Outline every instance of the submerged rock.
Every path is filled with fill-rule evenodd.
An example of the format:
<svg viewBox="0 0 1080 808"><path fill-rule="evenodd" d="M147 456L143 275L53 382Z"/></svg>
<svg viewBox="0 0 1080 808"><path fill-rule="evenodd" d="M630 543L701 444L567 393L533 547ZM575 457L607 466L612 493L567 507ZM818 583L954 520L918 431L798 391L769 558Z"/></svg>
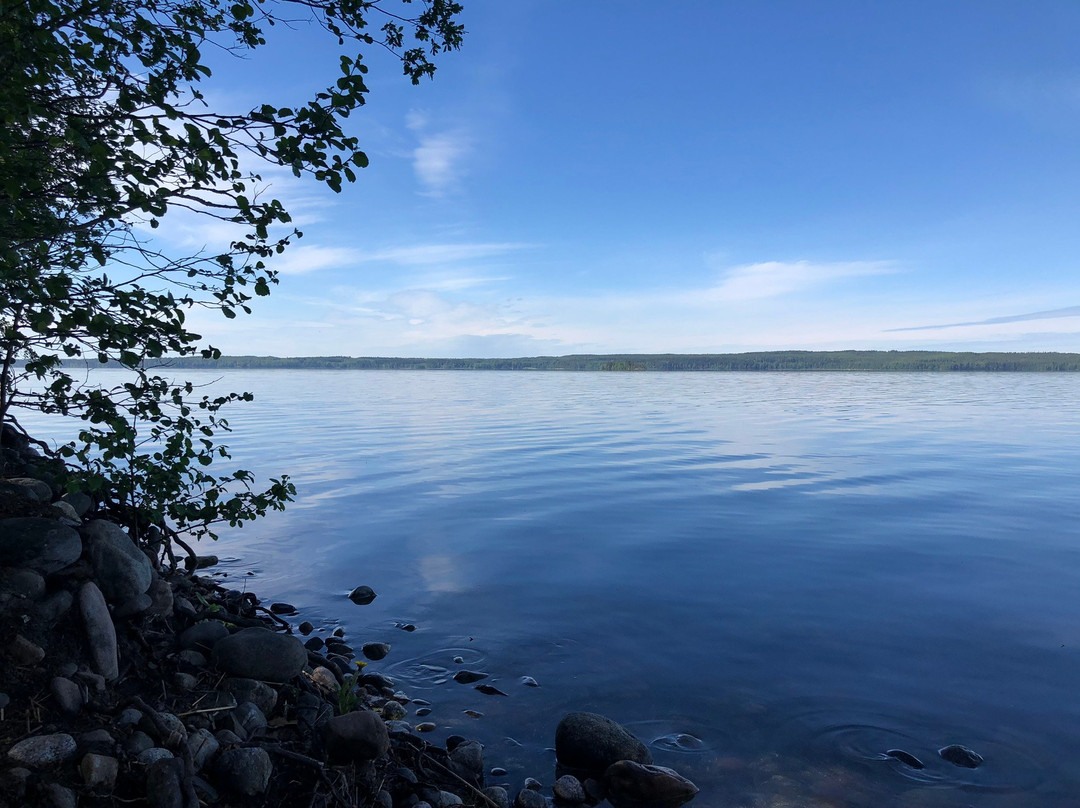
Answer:
<svg viewBox="0 0 1080 808"><path fill-rule="evenodd" d="M485 673L466 670L462 670L457 672L453 675L453 679L457 682L463 684L471 684L487 678L489 674Z"/></svg>
<svg viewBox="0 0 1080 808"><path fill-rule="evenodd" d="M377 596L373 589L365 585L356 587L348 596L356 605L369 605Z"/></svg>
<svg viewBox="0 0 1080 808"><path fill-rule="evenodd" d="M361 650L363 655L370 660L377 661L386 657L391 649L389 644L377 642L364 644Z"/></svg>
<svg viewBox="0 0 1080 808"><path fill-rule="evenodd" d="M556 730L555 745L557 760L569 768L600 772L605 771L614 763L625 760L648 765L652 762L651 754L645 745L627 730L612 720L596 713L576 712L567 715L561 720Z"/></svg>
<svg viewBox="0 0 1080 808"><path fill-rule="evenodd" d="M604 777L609 800L615 804L646 805L650 808L674 808L692 799L700 791L691 781L669 768L652 765L646 765L627 760L615 762L606 770Z"/></svg>
<svg viewBox="0 0 1080 808"><path fill-rule="evenodd" d="M979 767L985 760L979 754L968 748L958 744L954 744L939 749L938 753L940 757L950 763L959 767L974 769Z"/></svg>
<svg viewBox="0 0 1080 808"><path fill-rule="evenodd" d="M897 749L892 749L885 752L885 756L893 758L915 769L922 769L926 767L918 758L903 750Z"/></svg>

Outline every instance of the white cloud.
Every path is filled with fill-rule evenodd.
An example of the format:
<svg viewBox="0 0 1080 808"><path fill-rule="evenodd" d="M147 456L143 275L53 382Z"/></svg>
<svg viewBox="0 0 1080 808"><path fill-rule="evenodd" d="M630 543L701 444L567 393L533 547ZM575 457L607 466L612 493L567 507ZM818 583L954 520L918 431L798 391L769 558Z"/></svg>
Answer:
<svg viewBox="0 0 1080 808"><path fill-rule="evenodd" d="M365 254L359 260L368 261L385 261L405 265L418 265L448 263L481 259L527 248L532 245L516 243L460 243L456 244L431 244L389 248Z"/></svg>
<svg viewBox="0 0 1080 808"><path fill-rule="evenodd" d="M359 255L355 250L348 248L323 246L312 244L291 245L282 255L274 257L267 262L269 267L283 275L299 275L329 268L334 268L352 265L358 261Z"/></svg>
<svg viewBox="0 0 1080 808"><path fill-rule="evenodd" d="M709 291L708 295L711 300L736 302L776 297L806 290L839 279L883 274L895 271L889 262L850 262L816 263L806 261L788 262L771 261L740 266L728 270L721 283Z"/></svg>
<svg viewBox="0 0 1080 808"><path fill-rule="evenodd" d="M440 196L455 189L464 172L463 161L471 147L470 138L461 131L453 131L421 136L419 144L413 151L413 167L425 195Z"/></svg>

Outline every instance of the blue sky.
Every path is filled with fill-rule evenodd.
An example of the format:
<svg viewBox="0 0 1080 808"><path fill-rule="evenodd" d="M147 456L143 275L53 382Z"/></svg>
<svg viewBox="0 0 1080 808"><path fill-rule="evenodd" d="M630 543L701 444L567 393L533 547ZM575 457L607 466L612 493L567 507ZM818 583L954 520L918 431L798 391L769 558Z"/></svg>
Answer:
<svg viewBox="0 0 1080 808"><path fill-rule="evenodd" d="M772 349L1080 350L1080 2L1037 2L571 2L563 0L463 0L468 33L462 51L443 57L435 80L413 88L395 65L372 50L369 104L350 119L372 163L341 195L272 171L263 173L302 225L306 237L280 259L281 284L245 319L196 314L194 326L227 353L294 355L511 356L589 352L719 352ZM247 61L222 59L204 90L215 104L296 103L336 76L337 54L325 37L305 28L275 33L270 46ZM162 238L188 248L221 243L223 229L177 219Z"/></svg>

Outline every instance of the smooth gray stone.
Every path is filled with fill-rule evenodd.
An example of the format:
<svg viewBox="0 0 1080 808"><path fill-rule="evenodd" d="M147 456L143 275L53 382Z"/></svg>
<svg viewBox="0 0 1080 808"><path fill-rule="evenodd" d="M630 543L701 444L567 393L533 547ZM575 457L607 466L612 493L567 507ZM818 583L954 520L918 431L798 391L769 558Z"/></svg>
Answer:
<svg viewBox="0 0 1080 808"><path fill-rule="evenodd" d="M49 503L52 499L52 490L48 483L32 477L16 477L4 479L5 486L21 489L26 497L42 503Z"/></svg>
<svg viewBox="0 0 1080 808"><path fill-rule="evenodd" d="M147 593L141 593L114 605L113 614L115 618L125 618L137 615L147 611L152 606L152 600Z"/></svg>
<svg viewBox="0 0 1080 808"><path fill-rule="evenodd" d="M80 734L77 738L79 750L84 753L94 753L106 755L111 755L115 752L116 746L115 738L105 728L101 728L92 731Z"/></svg>
<svg viewBox="0 0 1080 808"><path fill-rule="evenodd" d="M249 738L262 732L267 726L267 719L261 710L252 702L247 701L239 703L231 713L232 727L238 736L245 738Z"/></svg>
<svg viewBox="0 0 1080 808"><path fill-rule="evenodd" d="M523 788L518 793L514 802L514 808L547 808L547 801L540 792L527 788Z"/></svg>
<svg viewBox="0 0 1080 808"><path fill-rule="evenodd" d="M453 806L464 805L463 801L461 797L451 792L445 791L439 791L439 808L453 808Z"/></svg>
<svg viewBox="0 0 1080 808"><path fill-rule="evenodd" d="M673 770L665 767L641 764L628 760L623 760L615 763L606 770L604 777L609 797L612 801L643 804L663 808L674 808L692 799L700 791L693 783Z"/></svg>
<svg viewBox="0 0 1080 808"><path fill-rule="evenodd" d="M373 712L364 710L330 718L323 727L323 741L328 757L333 760L345 762L359 762L377 759L386 753L389 748L389 737L387 727L381 718Z"/></svg>
<svg viewBox="0 0 1080 808"><path fill-rule="evenodd" d="M477 787L483 785L484 768L483 747L478 741L467 741L456 746L449 754L450 761L456 773L472 785Z"/></svg>
<svg viewBox="0 0 1080 808"><path fill-rule="evenodd" d="M116 604L122 604L146 593L152 581L152 567L149 560L122 528L112 522L99 519L87 523L79 530L89 550L88 554L98 582L107 601Z"/></svg>
<svg viewBox="0 0 1080 808"><path fill-rule="evenodd" d="M45 577L77 561L83 550L82 540L76 531L56 520L37 517L21 517L0 520L0 556L6 565L31 568Z"/></svg>
<svg viewBox="0 0 1080 808"><path fill-rule="evenodd" d="M363 655L370 660L377 661L386 657L389 653L391 649L390 644L376 642L363 645L361 650Z"/></svg>
<svg viewBox="0 0 1080 808"><path fill-rule="evenodd" d="M31 569L23 568L7 567L0 569L0 592L31 599L41 598L45 591L45 581L41 574Z"/></svg>
<svg viewBox="0 0 1080 808"><path fill-rule="evenodd" d="M124 741L123 746L124 750L129 756L138 758L144 752L154 747L154 741L150 736L140 730L136 730Z"/></svg>
<svg viewBox="0 0 1080 808"><path fill-rule="evenodd" d="M119 674L118 652L115 628L102 593L96 584L91 581L83 584L79 591L79 602L89 645L94 669L109 681L115 680Z"/></svg>
<svg viewBox="0 0 1080 808"><path fill-rule="evenodd" d="M71 526L76 527L81 524L81 519L72 506L68 503L61 500L52 504L52 507L58 514L60 521Z"/></svg>
<svg viewBox="0 0 1080 808"><path fill-rule="evenodd" d="M187 649L179 652L176 657L178 662L189 669L196 670L200 670L206 667L208 663L207 658L199 651L192 649Z"/></svg>
<svg viewBox="0 0 1080 808"><path fill-rule="evenodd" d="M184 672L177 672L173 674L173 684L180 692L189 692L195 689L198 685L198 678L191 674Z"/></svg>
<svg viewBox="0 0 1080 808"><path fill-rule="evenodd" d="M89 753L83 757L79 767L84 782L87 787L107 792L111 791L115 784L119 768L119 761L114 757Z"/></svg>
<svg viewBox="0 0 1080 808"><path fill-rule="evenodd" d="M172 589L168 582L161 578L155 577L152 581L146 593L150 600L150 605L146 612L151 616L169 616L173 614L174 606L174 598Z"/></svg>
<svg viewBox="0 0 1080 808"><path fill-rule="evenodd" d="M141 764L151 766L162 760L169 760L174 759L173 753L167 749L160 747L151 747L140 752L136 757L137 761Z"/></svg>
<svg viewBox="0 0 1080 808"><path fill-rule="evenodd" d="M300 641L291 635L281 634L262 628L247 628L220 640L213 648L213 661L217 668L233 676L276 682L287 682L299 674L307 661L307 652Z"/></svg>
<svg viewBox="0 0 1080 808"><path fill-rule="evenodd" d="M40 794L44 799L45 804L52 808L77 808L77 798L75 792L57 783L48 783L40 787Z"/></svg>
<svg viewBox="0 0 1080 808"><path fill-rule="evenodd" d="M393 700L388 700L382 708L382 713L384 720L389 721L405 719L407 713L406 708L398 702Z"/></svg>
<svg viewBox="0 0 1080 808"><path fill-rule="evenodd" d="M277 691L263 682L254 679L244 678L229 678L223 684L223 689L234 697L236 703L251 702L261 710L265 716L272 713L277 703L278 697Z"/></svg>
<svg viewBox="0 0 1080 808"><path fill-rule="evenodd" d="M215 768L217 785L233 792L250 796L254 796L265 792L272 774L273 766L269 754L262 748L233 748L220 753Z"/></svg>
<svg viewBox="0 0 1080 808"><path fill-rule="evenodd" d="M50 690L61 710L70 715L74 715L80 711L84 703L83 693L76 683L67 678L58 676L53 678L50 683Z"/></svg>
<svg viewBox="0 0 1080 808"><path fill-rule="evenodd" d="M170 756L152 761L146 770L146 798L151 808L184 808L184 795L182 786L184 762ZM159 750L167 754L166 750Z"/></svg>
<svg viewBox="0 0 1080 808"><path fill-rule="evenodd" d="M571 775L565 775L557 779L553 787L553 792L555 797L563 802L575 804L584 802L586 798L585 792L583 786L577 778Z"/></svg>
<svg viewBox="0 0 1080 808"><path fill-rule="evenodd" d="M505 788L498 786L493 786L482 789L482 793L495 803L498 808L509 808L509 796Z"/></svg>
<svg viewBox="0 0 1080 808"><path fill-rule="evenodd" d="M939 749L938 753L941 758L959 767L974 769L980 766L985 761L979 754L968 748L958 744L954 744Z"/></svg>
<svg viewBox="0 0 1080 808"><path fill-rule="evenodd" d="M196 771L201 771L220 749L221 744L208 729L202 728L190 733L187 743L191 754L193 764Z"/></svg>
<svg viewBox="0 0 1080 808"><path fill-rule="evenodd" d="M61 497L61 501L71 506L76 514L81 519L93 506L93 501L90 496L82 492L70 492Z"/></svg>
<svg viewBox="0 0 1080 808"><path fill-rule="evenodd" d="M228 628L221 622L217 620L208 620L193 625L186 629L180 634L179 643L181 649L208 652L221 640L229 636Z"/></svg>
<svg viewBox="0 0 1080 808"><path fill-rule="evenodd" d="M652 762L651 754L645 745L626 729L610 719L599 714L584 712L575 712L567 715L560 722L556 730L555 745L557 759L568 768L599 772L606 771L608 767L619 761L626 760L647 764Z"/></svg>
<svg viewBox="0 0 1080 808"><path fill-rule="evenodd" d="M43 649L20 634L17 634L7 649L7 655L19 666L35 666L44 659L46 653Z"/></svg>
<svg viewBox="0 0 1080 808"><path fill-rule="evenodd" d="M355 587L349 595L349 597L356 605L368 605L378 596L371 587L364 585Z"/></svg>
<svg viewBox="0 0 1080 808"><path fill-rule="evenodd" d="M70 735L63 733L57 733L30 737L15 744L8 750L7 755L15 763L32 768L38 768L52 765L63 761L75 755L78 747L74 738Z"/></svg>

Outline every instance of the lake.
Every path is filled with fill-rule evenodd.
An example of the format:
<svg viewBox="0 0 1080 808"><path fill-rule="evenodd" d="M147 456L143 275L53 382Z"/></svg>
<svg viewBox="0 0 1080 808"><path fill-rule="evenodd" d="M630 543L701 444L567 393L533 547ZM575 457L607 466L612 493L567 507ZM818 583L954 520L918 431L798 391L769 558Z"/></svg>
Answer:
<svg viewBox="0 0 1080 808"><path fill-rule="evenodd" d="M656 763L674 767L701 786L698 806L1076 806L1080 793L1080 374L664 373L228 371L215 389L251 390L257 399L230 414L235 466L292 477L300 492L291 508L197 549L222 555L226 584L296 604L304 618L327 630L342 625L353 642L388 641L392 653L368 668L389 674L408 694L432 701L433 741L457 732L484 741L489 765L504 765L516 787L527 774L552 783L554 726L565 711L588 710L610 715L650 743ZM506 696L488 696L447 679L460 667L485 671ZM957 742L986 758L979 769L961 769L939 758L936 749ZM379 597L366 607L345 597L358 584L373 586ZM900 748L926 763L920 771L883 755ZM29 417L24 423L40 436L56 428ZM186 376L204 382L219 376L194 370Z"/></svg>

